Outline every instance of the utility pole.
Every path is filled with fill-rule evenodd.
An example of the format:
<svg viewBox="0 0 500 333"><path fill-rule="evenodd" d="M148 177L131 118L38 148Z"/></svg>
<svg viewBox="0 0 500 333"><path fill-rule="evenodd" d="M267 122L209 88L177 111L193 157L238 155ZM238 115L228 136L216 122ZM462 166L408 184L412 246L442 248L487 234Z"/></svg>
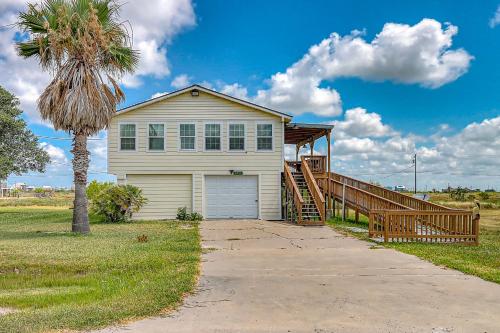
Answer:
<svg viewBox="0 0 500 333"><path fill-rule="evenodd" d="M417 192L417 155L415 152L413 161L414 167L414 194L418 193Z"/></svg>

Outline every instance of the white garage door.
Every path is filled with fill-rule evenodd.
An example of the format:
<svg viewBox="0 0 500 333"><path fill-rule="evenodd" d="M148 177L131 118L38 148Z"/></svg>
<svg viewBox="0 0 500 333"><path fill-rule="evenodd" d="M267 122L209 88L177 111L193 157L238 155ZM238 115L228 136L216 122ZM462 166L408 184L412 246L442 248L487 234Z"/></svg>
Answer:
<svg viewBox="0 0 500 333"><path fill-rule="evenodd" d="M143 190L143 195L148 199L148 203L137 213L133 216L138 219L172 219L176 217L178 207L187 207L188 211L191 211L192 195L192 175L127 175L127 183L138 187Z"/></svg>
<svg viewBox="0 0 500 333"><path fill-rule="evenodd" d="M258 218L258 180L257 176L206 176L206 186L205 197L207 218Z"/></svg>

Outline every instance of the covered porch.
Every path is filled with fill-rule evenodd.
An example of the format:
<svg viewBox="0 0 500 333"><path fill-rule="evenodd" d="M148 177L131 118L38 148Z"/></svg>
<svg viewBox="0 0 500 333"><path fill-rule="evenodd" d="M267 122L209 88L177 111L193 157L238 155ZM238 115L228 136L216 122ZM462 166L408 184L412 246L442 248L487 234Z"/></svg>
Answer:
<svg viewBox="0 0 500 333"><path fill-rule="evenodd" d="M326 179L331 171L331 153L330 148L333 125L296 123L289 123L285 125L284 142L286 144L295 146L295 160L291 160L285 161L283 176L284 197L283 198L283 216L285 220L303 224L311 225L324 224L326 217L326 210L331 210L332 206L331 200L325 200L329 191L329 181L326 187L321 188L318 186L317 179ZM327 155L315 155L314 148L316 141L324 137L326 138L327 148ZM300 149L309 144L310 154L303 155L299 158Z"/></svg>

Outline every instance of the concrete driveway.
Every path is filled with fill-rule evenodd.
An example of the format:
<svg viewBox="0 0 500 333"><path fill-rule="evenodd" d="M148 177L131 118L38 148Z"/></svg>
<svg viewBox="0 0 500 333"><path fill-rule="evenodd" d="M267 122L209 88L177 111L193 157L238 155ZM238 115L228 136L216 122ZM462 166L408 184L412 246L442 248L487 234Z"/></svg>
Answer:
<svg viewBox="0 0 500 333"><path fill-rule="evenodd" d="M342 236L327 227L301 227L277 222L259 221L204 221L201 226L204 247L215 249L202 257L202 274L197 292L187 298L181 308L167 316L137 321L125 327L106 329L107 332L324 332L500 332L500 286L453 270L443 269L412 256L388 249L375 249L369 243Z"/></svg>

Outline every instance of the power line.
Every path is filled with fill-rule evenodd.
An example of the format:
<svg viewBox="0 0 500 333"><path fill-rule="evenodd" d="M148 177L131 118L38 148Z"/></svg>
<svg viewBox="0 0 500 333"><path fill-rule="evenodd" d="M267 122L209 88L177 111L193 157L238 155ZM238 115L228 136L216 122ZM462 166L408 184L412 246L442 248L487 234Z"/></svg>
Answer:
<svg viewBox="0 0 500 333"><path fill-rule="evenodd" d="M44 136L40 135L35 135L39 138L48 139L54 140L73 141L73 138L57 137ZM105 140L108 138L88 138L87 140L92 141L96 141Z"/></svg>

